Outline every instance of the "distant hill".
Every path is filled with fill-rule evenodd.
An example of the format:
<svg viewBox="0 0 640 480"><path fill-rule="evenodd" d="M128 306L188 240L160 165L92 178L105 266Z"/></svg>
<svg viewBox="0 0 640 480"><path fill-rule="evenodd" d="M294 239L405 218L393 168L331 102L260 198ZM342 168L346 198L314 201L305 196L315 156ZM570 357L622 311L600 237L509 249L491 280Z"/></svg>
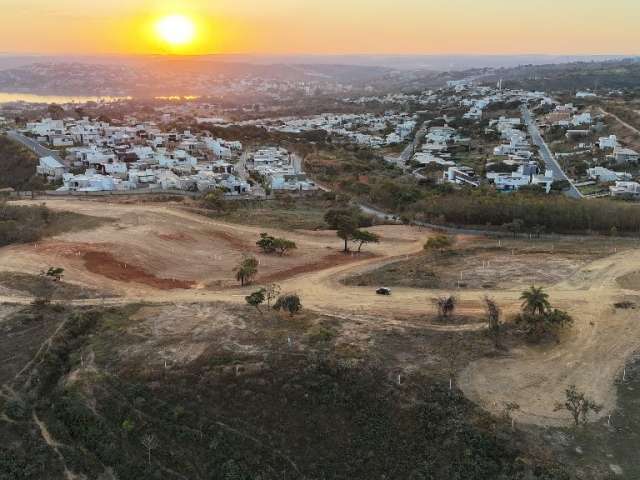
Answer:
<svg viewBox="0 0 640 480"><path fill-rule="evenodd" d="M253 65L328 65L367 67L378 67L399 70L460 71L478 68L511 68L523 65L544 65L583 62L618 60L626 57L618 55L460 55L331 55L259 55L237 54L213 54L207 55L181 57L190 61L214 63L231 63ZM180 58L154 55L132 56L117 55L103 56L90 56L72 55L60 56L24 55L20 56L0 53L0 70L8 69L38 63L74 63L108 65L133 65L154 59L169 58Z"/></svg>
<svg viewBox="0 0 640 480"><path fill-rule="evenodd" d="M295 82L314 82L362 84L378 79L389 73L390 69L379 67L340 65L313 65L291 64L262 65L233 62L224 62L206 57L144 57L123 63L88 64L79 62L69 63L34 63L0 71L0 91L58 95L95 95L99 96L114 95L205 95L211 92L211 88L215 85L254 79Z"/></svg>
<svg viewBox="0 0 640 480"><path fill-rule="evenodd" d="M493 83L503 78L505 87L513 88L517 87L528 89L549 91L591 89L610 89L637 88L640 84L640 57L596 62L577 62L565 64L527 65L511 68L496 69L483 78L486 83Z"/></svg>

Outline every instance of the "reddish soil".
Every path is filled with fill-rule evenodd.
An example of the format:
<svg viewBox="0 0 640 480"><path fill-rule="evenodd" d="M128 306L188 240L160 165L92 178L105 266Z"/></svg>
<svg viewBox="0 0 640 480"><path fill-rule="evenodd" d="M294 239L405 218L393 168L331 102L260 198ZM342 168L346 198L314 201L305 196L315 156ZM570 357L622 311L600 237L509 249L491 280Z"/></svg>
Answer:
<svg viewBox="0 0 640 480"><path fill-rule="evenodd" d="M184 233L178 233L168 233L166 234L156 233L157 237L163 240L169 241L186 242L191 242L195 240L190 236Z"/></svg>
<svg viewBox="0 0 640 480"><path fill-rule="evenodd" d="M159 278L147 272L140 267L122 262L115 259L109 252L92 251L84 254L83 257L86 269L91 272L105 277L114 280L130 283L138 283L150 286L162 290L189 289L196 283L191 281L186 281L174 279L167 279Z"/></svg>
<svg viewBox="0 0 640 480"><path fill-rule="evenodd" d="M328 269L339 265L343 265L377 257L378 256L371 253L350 254L336 253L323 258L316 262L298 266L266 276L259 276L257 281L264 283L280 281L303 274Z"/></svg>
<svg viewBox="0 0 640 480"><path fill-rule="evenodd" d="M235 250L240 251L246 251L255 248L255 243L247 242L242 240L236 236L227 232L219 231L209 233L211 237L222 241L226 243L230 246Z"/></svg>

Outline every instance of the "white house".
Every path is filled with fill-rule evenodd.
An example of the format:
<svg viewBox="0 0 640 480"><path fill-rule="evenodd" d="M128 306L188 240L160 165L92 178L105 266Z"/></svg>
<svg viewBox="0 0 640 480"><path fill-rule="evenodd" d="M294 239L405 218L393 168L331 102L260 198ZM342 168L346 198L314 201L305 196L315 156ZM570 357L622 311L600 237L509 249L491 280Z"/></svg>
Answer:
<svg viewBox="0 0 640 480"><path fill-rule="evenodd" d="M626 197L631 196L635 197L640 196L640 184L636 182L616 182L615 186L610 186L610 191L611 195L615 197L626 196Z"/></svg>
<svg viewBox="0 0 640 480"><path fill-rule="evenodd" d="M603 150L608 149L615 149L618 145L617 137L615 135L611 135L608 137L600 137L598 142L599 148Z"/></svg>
<svg viewBox="0 0 640 480"><path fill-rule="evenodd" d="M577 114L572 117L571 124L575 126L577 126L585 124L591 124L592 122L592 118L590 112L586 112L581 114Z"/></svg>
<svg viewBox="0 0 640 480"><path fill-rule="evenodd" d="M623 163L636 162L639 160L640 156L637 152L631 149L621 147L617 146L619 147L614 148L613 157L616 163L621 164Z"/></svg>
<svg viewBox="0 0 640 480"><path fill-rule="evenodd" d="M458 167L454 166L450 166L444 174L444 179L446 182L459 184L460 185L468 185L473 187L477 187L480 185L480 181L476 175L472 168L462 166Z"/></svg>
<svg viewBox="0 0 640 480"><path fill-rule="evenodd" d="M48 179L57 180L63 177L65 170L64 166L56 159L51 156L39 158L39 164L36 168L37 174L47 177Z"/></svg>
<svg viewBox="0 0 640 480"><path fill-rule="evenodd" d="M83 174L79 175L65 174L63 179L65 184L57 191L86 192L99 192L103 191L126 190L132 186L127 182L120 182L112 177L98 174L92 170L88 170Z"/></svg>
<svg viewBox="0 0 640 480"><path fill-rule="evenodd" d="M593 168L589 168L587 171L589 178L595 180L599 182L609 182L629 180L633 177L627 173L613 171L603 167L598 166Z"/></svg>
<svg viewBox="0 0 640 480"><path fill-rule="evenodd" d="M547 170L544 175L538 174L538 166L534 163L524 165L520 165L517 171L509 174L493 172L487 174L487 178L495 184L497 190L506 191L518 191L522 186L529 185L540 185L544 187L546 192L549 193L554 180L552 170Z"/></svg>
<svg viewBox="0 0 640 480"><path fill-rule="evenodd" d="M418 152L413 156L412 161L421 165L427 165L433 163L438 165L447 166L454 166L455 162L450 160L446 160L442 158L436 156L430 153L424 152Z"/></svg>
<svg viewBox="0 0 640 480"><path fill-rule="evenodd" d="M133 169L128 171L128 178L130 182L136 185L148 185L156 182L156 173L152 170L141 170Z"/></svg>

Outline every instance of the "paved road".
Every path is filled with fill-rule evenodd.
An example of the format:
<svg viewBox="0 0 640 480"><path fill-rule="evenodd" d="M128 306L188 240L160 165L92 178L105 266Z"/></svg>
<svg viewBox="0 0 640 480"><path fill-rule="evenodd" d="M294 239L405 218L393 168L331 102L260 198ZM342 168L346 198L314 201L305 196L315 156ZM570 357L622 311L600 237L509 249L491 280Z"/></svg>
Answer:
<svg viewBox="0 0 640 480"><path fill-rule="evenodd" d="M535 120L527 108L523 108L522 112L524 121L528 127L529 133L535 145L539 147L541 157L545 163L547 169L552 171L555 180L565 180L569 182L571 188L566 193L568 197L579 199L583 198L582 194L575 186L565 173L545 142L535 122Z"/></svg>
<svg viewBox="0 0 640 480"><path fill-rule="evenodd" d="M396 164L398 167L406 170L407 164L411 159L419 146L424 136L425 132L425 125L423 124L421 128L417 132L412 142L408 144L401 154L397 157L393 156L385 156L384 158L387 162Z"/></svg>
<svg viewBox="0 0 640 480"><path fill-rule="evenodd" d="M251 188L251 194L253 197L264 198L266 197L266 193L263 188L260 184L256 183L251 179L248 171L246 165L248 158L248 152L244 150L238 162L235 166L236 172L239 177L246 181L250 181L255 184Z"/></svg>
<svg viewBox="0 0 640 480"><path fill-rule="evenodd" d="M58 152L54 150L49 149L43 146L34 140L19 133L15 131L8 131L7 136L13 140L18 142L35 153L40 158L49 156L53 157L61 163L63 163L63 161L60 157Z"/></svg>

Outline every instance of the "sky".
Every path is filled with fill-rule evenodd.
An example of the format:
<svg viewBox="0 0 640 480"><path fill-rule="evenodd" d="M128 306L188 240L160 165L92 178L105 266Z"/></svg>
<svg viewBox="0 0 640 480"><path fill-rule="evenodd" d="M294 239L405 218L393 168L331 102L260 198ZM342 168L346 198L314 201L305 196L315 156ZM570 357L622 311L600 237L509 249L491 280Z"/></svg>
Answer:
<svg viewBox="0 0 640 480"><path fill-rule="evenodd" d="M285 0L0 0L0 53L41 54L206 54L229 53L267 54L535 54L640 54L640 0ZM194 43L179 48L170 46L160 40L154 32L153 24L165 15L186 15L196 24L197 34Z"/></svg>

